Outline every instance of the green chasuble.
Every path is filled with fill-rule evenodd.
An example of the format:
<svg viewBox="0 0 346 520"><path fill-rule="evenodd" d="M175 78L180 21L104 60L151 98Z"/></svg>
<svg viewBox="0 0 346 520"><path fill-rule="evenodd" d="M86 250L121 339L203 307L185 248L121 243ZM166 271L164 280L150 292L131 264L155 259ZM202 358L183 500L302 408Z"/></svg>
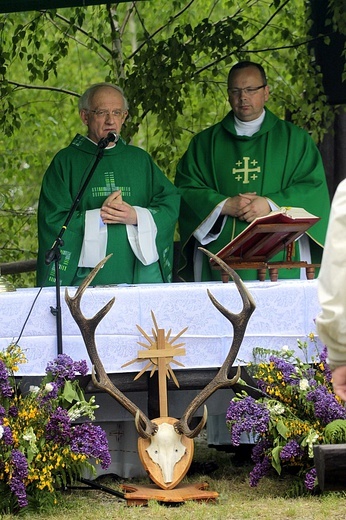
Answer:
<svg viewBox="0 0 346 520"><path fill-rule="evenodd" d="M259 131L250 137L236 135L233 112L228 113L222 121L198 134L192 139L188 149L178 164L175 182L182 197L179 221L182 254L181 254L179 275L186 281L193 281L193 256L196 244L193 233L210 215L218 204L227 198L246 192L254 192L281 207L290 206L303 208L322 219L308 230L312 263L320 263L330 210L330 200L322 160L318 150L308 133L302 129L278 118L266 108L266 115ZM233 217L228 217L219 237L203 247L216 254L221 249L243 230L248 224ZM220 280L220 272L210 268L209 259L204 255L203 262L202 281ZM298 278L301 274L299 269L280 269L279 278ZM253 270L240 270L239 275L244 279L257 279L257 272ZM269 261L285 261L285 252L281 252ZM295 242L293 260L299 260L299 244Z"/></svg>
<svg viewBox="0 0 346 520"><path fill-rule="evenodd" d="M178 218L180 198L178 191L155 164L147 152L137 147L127 145L121 138L115 147L104 150L104 155L98 164L62 237L61 256L59 265L60 283L66 286L79 285L92 269L78 266L84 235L86 211L100 208L107 197L116 190L121 190L123 200L132 206L138 206L149 210L157 227L156 244L159 260L150 265L145 266L134 255L127 237L125 224L107 224L107 255L112 253L111 257L93 280L94 285L126 283L140 283L169 282L172 276L174 230ZM94 164L98 151L97 146L87 138L77 134L69 146L57 153L44 176L41 189L38 211L38 237L39 245L37 269L37 286L55 285L55 265L45 265L45 253L50 250L62 227L80 189Z"/></svg>

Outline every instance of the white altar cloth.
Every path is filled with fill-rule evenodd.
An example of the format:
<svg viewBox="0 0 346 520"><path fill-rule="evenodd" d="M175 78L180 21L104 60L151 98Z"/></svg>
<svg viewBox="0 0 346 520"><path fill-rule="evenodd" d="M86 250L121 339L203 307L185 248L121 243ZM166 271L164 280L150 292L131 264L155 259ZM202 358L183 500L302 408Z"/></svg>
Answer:
<svg viewBox="0 0 346 520"><path fill-rule="evenodd" d="M82 312L87 317L91 317L114 296L115 300L113 307L98 326L96 337L99 354L108 373L127 371L132 372L142 370L144 361L121 368L124 363L136 358L139 350L143 349L137 342L148 342L137 329L138 324L151 338L153 325L151 310L155 315L158 327L171 332L171 339L187 326L189 328L176 343L185 343L186 355L175 358L187 368L208 368L221 366L229 350L233 335L232 325L212 304L207 294L207 288L220 303L233 312L239 312L243 306L235 283L205 282L201 283L182 283L129 286L87 287L82 300ZM256 309L250 319L238 357L239 362L243 364L251 360L254 347L278 349L285 345L296 349L298 339L306 342L308 334L315 331L314 319L319 311L316 280L280 280L276 282L245 282L256 303ZM55 288L44 288L39 295L18 342L27 355L28 363L21 366L18 375L44 375L47 363L57 356L56 319L50 309L56 306ZM0 348L5 348L12 340L17 341L39 288L29 288L0 294ZM86 359L91 369L90 362L78 327L71 315L64 298L65 288L61 288L63 351L75 360ZM76 288L70 287L68 291L71 296L75 295Z"/></svg>

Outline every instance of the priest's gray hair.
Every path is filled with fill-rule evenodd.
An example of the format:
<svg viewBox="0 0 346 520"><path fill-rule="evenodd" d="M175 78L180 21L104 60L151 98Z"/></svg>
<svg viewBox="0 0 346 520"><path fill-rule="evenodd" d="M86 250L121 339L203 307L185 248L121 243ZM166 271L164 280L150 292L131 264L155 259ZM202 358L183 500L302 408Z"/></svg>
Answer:
<svg viewBox="0 0 346 520"><path fill-rule="evenodd" d="M79 111L83 110L90 110L91 106L91 100L95 92L99 89L103 87L110 87L120 93L123 99L124 110L129 110L128 102L125 96L122 88L116 85L110 83L104 82L95 84L91 85L80 97L78 103L78 107Z"/></svg>

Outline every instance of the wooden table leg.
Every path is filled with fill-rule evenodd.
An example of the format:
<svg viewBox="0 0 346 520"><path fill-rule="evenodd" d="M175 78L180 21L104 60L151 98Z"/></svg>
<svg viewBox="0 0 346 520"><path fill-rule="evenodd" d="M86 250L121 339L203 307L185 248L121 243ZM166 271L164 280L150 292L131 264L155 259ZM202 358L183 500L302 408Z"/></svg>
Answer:
<svg viewBox="0 0 346 520"><path fill-rule="evenodd" d="M221 271L221 278L223 283L228 283L229 281L229 277L228 273L224 272L226 271Z"/></svg>
<svg viewBox="0 0 346 520"><path fill-rule="evenodd" d="M271 268L270 270L269 268L269 273L270 279L272 282L276 282L278 279L278 269L276 268Z"/></svg>
<svg viewBox="0 0 346 520"><path fill-rule="evenodd" d="M309 266L311 267L306 267L306 276L308 280L313 280L315 276L315 267L313 267Z"/></svg>
<svg viewBox="0 0 346 520"><path fill-rule="evenodd" d="M265 281L266 279L267 269L265 268L261 268L257 270L257 274L259 282L260 281Z"/></svg>

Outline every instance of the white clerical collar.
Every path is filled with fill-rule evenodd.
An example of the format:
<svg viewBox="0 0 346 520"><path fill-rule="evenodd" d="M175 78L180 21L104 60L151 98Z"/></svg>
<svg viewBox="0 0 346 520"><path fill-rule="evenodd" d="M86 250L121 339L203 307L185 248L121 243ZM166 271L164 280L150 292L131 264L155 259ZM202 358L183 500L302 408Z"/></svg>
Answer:
<svg viewBox="0 0 346 520"><path fill-rule="evenodd" d="M116 144L117 143L112 142L111 143L110 142L106 148L109 149L113 148ZM89 136L85 136L86 138L87 139L95 145L97 146L99 144L97 143L90 138Z"/></svg>
<svg viewBox="0 0 346 520"><path fill-rule="evenodd" d="M264 109L262 113L257 119L247 122L242 121L238 119L234 114L235 128L237 135L242 135L250 137L254 134L259 131L265 117L265 112Z"/></svg>

